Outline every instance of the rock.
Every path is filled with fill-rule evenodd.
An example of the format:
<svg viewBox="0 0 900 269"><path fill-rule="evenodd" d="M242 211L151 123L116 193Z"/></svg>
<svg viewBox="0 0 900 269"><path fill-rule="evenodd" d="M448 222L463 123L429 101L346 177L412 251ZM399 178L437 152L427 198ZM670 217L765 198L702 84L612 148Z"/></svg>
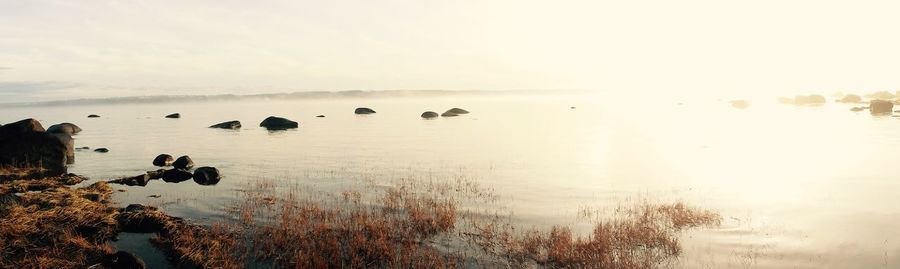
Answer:
<svg viewBox="0 0 900 269"><path fill-rule="evenodd" d="M62 133L70 135L73 135L78 133L82 131L82 129L76 125L71 123L62 123L54 125L53 125L48 128L47 127L47 132L50 133Z"/></svg>
<svg viewBox="0 0 900 269"><path fill-rule="evenodd" d="M860 103L862 102L862 98L859 95L849 94L842 97L842 98L838 100L838 102L845 103Z"/></svg>
<svg viewBox="0 0 900 269"><path fill-rule="evenodd" d="M574 106L570 107L570 109L577 109L575 108L577 107Z"/></svg>
<svg viewBox="0 0 900 269"><path fill-rule="evenodd" d="M98 148L94 150L95 152L104 153L110 152L109 151L109 149L105 148Z"/></svg>
<svg viewBox="0 0 900 269"><path fill-rule="evenodd" d="M71 135L64 133L54 133L56 134L51 134L53 135L61 142L66 146L66 156L67 158L65 163L70 164L74 163L74 154L75 150L74 145L74 140L71 136Z"/></svg>
<svg viewBox="0 0 900 269"><path fill-rule="evenodd" d="M458 114L450 112L451 111L448 111L443 113L439 116L444 117L454 117L459 116Z"/></svg>
<svg viewBox="0 0 900 269"><path fill-rule="evenodd" d="M354 112L356 114L373 114L377 112L367 107L359 107L361 108L356 108Z"/></svg>
<svg viewBox="0 0 900 269"><path fill-rule="evenodd" d="M240 122L240 121L235 120L233 121L229 121L213 125L208 128L211 128L230 129L240 129L242 126Z"/></svg>
<svg viewBox="0 0 900 269"><path fill-rule="evenodd" d="M870 109L870 113L874 115L879 114L888 114L892 113L893 107L894 104L892 102L883 100L871 100L870 103L869 107Z"/></svg>
<svg viewBox="0 0 900 269"><path fill-rule="evenodd" d="M153 171L148 171L146 174L151 180L160 179L163 177L164 173L167 170L161 169Z"/></svg>
<svg viewBox="0 0 900 269"><path fill-rule="evenodd" d="M221 177L218 169L211 167L201 167L194 170L193 178L195 182L201 185L215 185L220 181Z"/></svg>
<svg viewBox="0 0 900 269"><path fill-rule="evenodd" d="M281 117L270 116L262 121L258 126L266 128L270 130L282 130L287 129L298 128L298 123Z"/></svg>
<svg viewBox="0 0 900 269"><path fill-rule="evenodd" d="M100 116L95 114L91 114L86 117L90 118L99 118Z"/></svg>
<svg viewBox="0 0 900 269"><path fill-rule="evenodd" d="M67 157L69 150L68 146L56 136L52 134L46 133L40 123L33 119L24 120L0 126L0 166L4 166L28 168L43 168L42 174L45 176L54 176L66 173L66 167Z"/></svg>
<svg viewBox="0 0 900 269"><path fill-rule="evenodd" d="M326 116L324 115L318 115L315 117L319 118L323 118Z"/></svg>
<svg viewBox="0 0 900 269"><path fill-rule="evenodd" d="M812 95L799 95L794 98L793 103L797 105L818 105L826 103L826 101L825 97L821 95L814 94Z"/></svg>
<svg viewBox="0 0 900 269"><path fill-rule="evenodd" d="M152 165L162 167L167 166L171 166L174 161L174 160L173 156L166 154L160 154L152 161Z"/></svg>
<svg viewBox="0 0 900 269"><path fill-rule="evenodd" d="M91 148L89 147L85 146L83 147L77 148L83 150L88 150Z"/></svg>
<svg viewBox="0 0 900 269"><path fill-rule="evenodd" d="M175 113L167 115L166 114L165 118L180 118L180 114L178 113Z"/></svg>
<svg viewBox="0 0 900 269"><path fill-rule="evenodd" d="M862 111L868 109L868 107L853 107L849 110L851 111L856 112Z"/></svg>
<svg viewBox="0 0 900 269"><path fill-rule="evenodd" d="M175 169L170 169L165 171L162 175L162 180L166 182L173 183L177 183L185 181L190 179L194 176L191 173L183 170Z"/></svg>
<svg viewBox="0 0 900 269"><path fill-rule="evenodd" d="M743 109L747 108L749 105L749 103L745 100L733 100L729 102L731 103L731 104L734 108Z"/></svg>
<svg viewBox="0 0 900 269"><path fill-rule="evenodd" d="M194 163L190 157L185 155L186 156L182 156L175 160L172 164L175 169L186 170L193 168L194 164Z"/></svg>
<svg viewBox="0 0 900 269"><path fill-rule="evenodd" d="M469 114L469 111L459 108L453 108L449 110L444 113L451 113L459 115L465 114Z"/></svg>
<svg viewBox="0 0 900 269"><path fill-rule="evenodd" d="M440 116L435 112L431 111L427 111L421 114L422 119L423 118L430 119L430 118L434 118Z"/></svg>
<svg viewBox="0 0 900 269"><path fill-rule="evenodd" d="M131 177L121 178L109 181L108 182L110 183L121 184L129 186L146 186L151 179L150 179L149 175L145 174L140 175Z"/></svg>

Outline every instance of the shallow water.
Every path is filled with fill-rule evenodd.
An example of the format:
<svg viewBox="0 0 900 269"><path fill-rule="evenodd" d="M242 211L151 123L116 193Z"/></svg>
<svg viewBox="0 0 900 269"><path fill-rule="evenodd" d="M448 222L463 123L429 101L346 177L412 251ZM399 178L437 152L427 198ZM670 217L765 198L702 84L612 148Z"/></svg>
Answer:
<svg viewBox="0 0 900 269"><path fill-rule="evenodd" d="M122 204L141 203L156 205L170 213L202 223L222 216L223 208L248 181L263 179L327 190L361 179L389 179L393 177L470 177L497 191L520 224L539 226L566 224L587 228L576 217L584 207L604 209L640 200L661 201L685 200L689 204L719 211L726 219L722 227L684 234L685 254L674 266L685 268L900 268L900 185L891 155L900 149L900 119L849 112L849 106L830 104L819 107L795 107L776 104L770 100L752 100L749 109L737 110L718 100L666 100L633 102L612 101L600 96L523 96L387 99L285 100L50 107L0 108L0 123L33 117L46 125L71 121L85 130L76 136L76 147L109 147L110 153L78 152L70 171L97 179L131 176L155 169L150 163L157 154L190 155L198 166L216 166L225 176L217 186L201 186L189 181L175 185L153 180L147 187L120 187L114 198ZM301 122L297 130L270 132L256 126L268 115L282 116ZM423 120L419 116L424 110L442 111L457 106L473 112L460 117ZM240 120L245 127L238 131L210 129L206 126L229 120ZM361 116L351 113L358 105L374 108L378 114ZM180 112L181 119L163 119L163 115ZM88 119L87 114L100 114L102 118Z"/></svg>

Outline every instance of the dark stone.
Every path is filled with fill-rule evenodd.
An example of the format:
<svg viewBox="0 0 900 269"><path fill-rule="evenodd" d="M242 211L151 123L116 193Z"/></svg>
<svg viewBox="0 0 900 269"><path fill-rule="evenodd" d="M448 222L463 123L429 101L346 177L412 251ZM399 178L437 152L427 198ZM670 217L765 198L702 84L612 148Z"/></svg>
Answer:
<svg viewBox="0 0 900 269"><path fill-rule="evenodd" d="M194 176L189 172L177 169L170 169L163 172L162 176L162 180L166 182L173 183L177 183L185 181L190 179Z"/></svg>
<svg viewBox="0 0 900 269"><path fill-rule="evenodd" d="M43 168L42 175L47 176L61 175L66 173L66 167L68 147L56 136L52 134L46 133L40 123L33 119L24 120L0 126L0 166L5 166L29 168L34 168L38 167Z"/></svg>
<svg viewBox="0 0 900 269"><path fill-rule="evenodd" d="M215 185L220 181L221 177L219 170L213 167L199 167L194 171L193 178L195 182L201 185Z"/></svg>
<svg viewBox="0 0 900 269"><path fill-rule="evenodd" d="M354 112L356 114L373 114L377 112L375 110L365 107L359 107L361 108L356 108Z"/></svg>
<svg viewBox="0 0 900 269"><path fill-rule="evenodd" d="M450 112L451 111L448 111L443 113L439 116L446 117L454 117L459 116L458 114Z"/></svg>
<svg viewBox="0 0 900 269"><path fill-rule="evenodd" d="M318 115L315 117L319 118L323 118L326 116L324 115Z"/></svg>
<svg viewBox="0 0 900 269"><path fill-rule="evenodd" d="M85 150L89 150L90 148L86 146L78 148L79 149Z"/></svg>
<svg viewBox="0 0 900 269"><path fill-rule="evenodd" d="M147 267L143 260L134 254L127 252L123 251L119 251L113 254L109 254L103 259L102 264L104 268L113 269L143 269L147 268Z"/></svg>
<svg viewBox="0 0 900 269"><path fill-rule="evenodd" d="M162 167L167 166L171 166L174 161L174 160L173 156L166 154L160 154L152 161L152 165Z"/></svg>
<svg viewBox="0 0 900 269"><path fill-rule="evenodd" d="M61 142L66 146L66 158L67 156L66 162L67 164L71 164L74 163L74 154L75 150L74 145L74 140L71 136L71 135L63 133L54 133L56 134L51 134L53 135Z"/></svg>
<svg viewBox="0 0 900 269"><path fill-rule="evenodd" d="M862 98L859 95L849 94L842 97L842 98L838 100L838 102L845 103L860 103L862 102Z"/></svg>
<svg viewBox="0 0 900 269"><path fill-rule="evenodd" d="M427 118L426 119L438 117L439 115L438 113L431 111L427 111L421 114L422 119L423 118Z"/></svg>
<svg viewBox="0 0 900 269"><path fill-rule="evenodd" d="M282 130L287 129L298 128L298 123L281 117L270 116L262 121L258 126L266 128L270 130Z"/></svg>
<svg viewBox="0 0 900 269"><path fill-rule="evenodd" d="M231 129L240 129L242 126L240 122L241 121L234 120L236 121L230 121L217 124L210 126L209 128Z"/></svg>
<svg viewBox="0 0 900 269"><path fill-rule="evenodd" d="M470 113L469 112L469 111L459 108L453 108L449 110L444 113L451 113L459 115L466 114Z"/></svg>
<svg viewBox="0 0 900 269"><path fill-rule="evenodd" d="M109 151L109 149L105 148L98 148L94 150L95 152L104 153L110 152Z"/></svg>
<svg viewBox="0 0 900 269"><path fill-rule="evenodd" d="M86 116L89 118L99 118L100 116L95 114L91 114L91 115Z"/></svg>
<svg viewBox="0 0 900 269"><path fill-rule="evenodd" d="M149 179L160 179L162 178L164 173L167 170L161 169L153 171L148 171L146 175L147 175Z"/></svg>
<svg viewBox="0 0 900 269"><path fill-rule="evenodd" d="M166 114L165 118L180 118L180 114L178 113L175 113L167 115Z"/></svg>
<svg viewBox="0 0 900 269"><path fill-rule="evenodd" d="M870 109L870 113L874 115L881 114L890 114L892 113L894 104L892 102L883 100L871 100L870 103L869 107Z"/></svg>
<svg viewBox="0 0 900 269"><path fill-rule="evenodd" d="M186 170L193 168L194 164L194 163L190 157L185 155L186 156L182 156L175 160L172 164L175 169Z"/></svg>
<svg viewBox="0 0 900 269"><path fill-rule="evenodd" d="M570 107L570 109L577 109L575 108L577 107L574 106Z"/></svg>
<svg viewBox="0 0 900 269"><path fill-rule="evenodd" d="M47 132L50 133L62 133L70 135L73 135L78 133L82 131L82 129L76 125L71 123L62 123L54 125L53 125L48 128L47 127Z"/></svg>

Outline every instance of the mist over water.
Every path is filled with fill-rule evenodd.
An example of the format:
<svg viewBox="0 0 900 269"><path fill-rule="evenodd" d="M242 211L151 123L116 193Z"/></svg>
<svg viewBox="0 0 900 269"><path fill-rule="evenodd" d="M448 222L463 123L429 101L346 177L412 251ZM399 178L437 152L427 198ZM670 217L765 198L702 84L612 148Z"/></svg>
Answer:
<svg viewBox="0 0 900 269"><path fill-rule="evenodd" d="M359 180L386 180L399 177L422 177L426 178L469 177L496 191L519 224L542 227L561 223L589 229L576 217L583 208L609 209L636 201L680 201L721 212L726 221L721 228L700 230L684 234L685 252L675 268L893 268L900 265L900 232L895 226L900 220L900 187L890 156L900 149L900 140L892 135L900 131L900 119L848 112L849 106L831 103L818 107L795 107L754 100L746 110L735 109L723 100L615 100L602 95L476 96L358 99L284 100L244 100L180 103L126 104L0 108L0 123L34 117L46 126L69 121L85 129L75 137L77 147L110 148L107 154L79 150L69 171L99 180L136 175L155 168L150 163L157 154L190 155L198 166L216 166L225 176L217 186L202 186L188 182L177 184L154 181L145 187L127 187L114 198L122 204L143 203L158 206L169 213L203 223L223 216L224 205L235 198L234 192L252 180L265 179L327 191ZM299 129L271 132L257 126L262 119L273 114L300 122ZM424 120L418 116L428 110L439 112L458 106L473 113L459 117ZM237 131L206 128L212 124L239 119L244 127ZM378 112L371 115L353 115L355 107L370 107ZM181 119L165 119L166 114L180 112ZM102 118L88 119L87 114L99 114Z"/></svg>

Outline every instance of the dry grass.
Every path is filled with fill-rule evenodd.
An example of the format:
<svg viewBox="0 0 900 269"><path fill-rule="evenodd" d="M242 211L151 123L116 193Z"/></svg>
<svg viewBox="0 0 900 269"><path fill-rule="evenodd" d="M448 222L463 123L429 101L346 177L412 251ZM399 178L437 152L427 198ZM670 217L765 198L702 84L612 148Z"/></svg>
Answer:
<svg viewBox="0 0 900 269"><path fill-rule="evenodd" d="M109 207L107 200L111 190L105 183L99 182L85 188L71 189L64 187L55 187L36 192L25 193L20 196L21 200L4 208L0 221L0 268L81 268L99 261L104 255L112 252L106 242L116 234L115 209Z"/></svg>

